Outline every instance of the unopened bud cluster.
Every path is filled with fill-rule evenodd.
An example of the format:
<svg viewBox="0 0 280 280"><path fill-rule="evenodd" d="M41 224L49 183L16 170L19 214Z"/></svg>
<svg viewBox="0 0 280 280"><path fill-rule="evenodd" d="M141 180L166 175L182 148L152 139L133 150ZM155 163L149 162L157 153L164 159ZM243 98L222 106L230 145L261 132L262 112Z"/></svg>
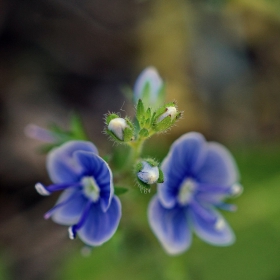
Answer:
<svg viewBox="0 0 280 280"><path fill-rule="evenodd" d="M132 157L133 161L132 166L137 161L134 174L135 174L137 183L141 190L148 191L152 184L163 182L163 174L159 167L157 162L151 159L141 159L141 151L144 141L155 134L162 133L170 129L181 116L182 112L178 111L177 106L174 102L164 104L165 85L155 69L153 67L149 67L141 73L135 84L133 95L136 108L136 113L132 123L128 117L122 117L118 114L112 113L108 114L105 119L106 123L105 131L110 137L114 141L121 144L127 144L133 148L135 153Z"/></svg>

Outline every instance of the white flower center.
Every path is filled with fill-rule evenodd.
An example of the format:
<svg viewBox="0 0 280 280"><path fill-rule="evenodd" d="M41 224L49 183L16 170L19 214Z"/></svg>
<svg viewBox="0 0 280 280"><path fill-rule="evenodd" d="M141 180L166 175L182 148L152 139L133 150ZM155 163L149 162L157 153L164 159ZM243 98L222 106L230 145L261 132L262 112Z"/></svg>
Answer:
<svg viewBox="0 0 280 280"><path fill-rule="evenodd" d="M180 188L178 196L178 202L182 205L187 205L191 199L193 195L193 193L195 189L195 182L192 180L188 178L184 180L180 187Z"/></svg>
<svg viewBox="0 0 280 280"><path fill-rule="evenodd" d="M99 199L100 195L100 189L97 184L93 177L89 176L85 176L87 177L83 177L81 181L83 186L83 191L86 196L94 202L95 202Z"/></svg>

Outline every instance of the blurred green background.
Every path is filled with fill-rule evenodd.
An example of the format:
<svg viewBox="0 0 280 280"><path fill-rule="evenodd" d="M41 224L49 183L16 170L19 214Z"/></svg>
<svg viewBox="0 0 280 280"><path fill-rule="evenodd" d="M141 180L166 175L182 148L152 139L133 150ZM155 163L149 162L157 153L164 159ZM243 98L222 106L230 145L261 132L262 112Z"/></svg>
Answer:
<svg viewBox="0 0 280 280"><path fill-rule="evenodd" d="M117 279L139 279L234 280L238 279L271 280L280 280L280 84L280 2L275 0L114 0L0 0L0 228L0 280ZM118 230L114 237L102 246L94 249L88 257L81 254L83 245L79 240L73 241L68 239L66 228L44 220L43 215L56 201L58 194L47 198L39 196L34 189L35 182L50 182L45 167L45 156L37 152L40 143L25 136L24 129L30 122L44 127L53 122L67 128L70 113L74 110L79 112L90 137L104 156L112 149L112 145L101 132L103 128L103 115L109 111L133 116L134 108L130 97L123 94L124 87L132 86L142 69L151 65L155 66L167 84L167 101L176 100L180 110L184 110L184 117L171 131L148 141L144 153L160 160L166 155L172 142L183 133L194 130L203 133L207 139L221 142L228 147L234 156L240 171L244 194L231 202L238 206L237 213L223 213L237 235L236 243L229 247L213 247L194 237L192 248L178 257L169 257L163 250L150 229L147 220L147 206L155 190L150 194L142 195L132 181L130 191L120 197L123 207L123 216Z"/></svg>

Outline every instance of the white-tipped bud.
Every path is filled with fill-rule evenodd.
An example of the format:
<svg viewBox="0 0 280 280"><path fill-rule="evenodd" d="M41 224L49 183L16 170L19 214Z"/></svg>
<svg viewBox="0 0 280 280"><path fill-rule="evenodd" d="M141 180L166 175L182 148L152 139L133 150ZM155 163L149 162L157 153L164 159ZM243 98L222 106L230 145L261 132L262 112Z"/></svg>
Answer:
<svg viewBox="0 0 280 280"><path fill-rule="evenodd" d="M142 164L142 169L137 173L137 177L143 182L147 184L153 184L157 182L159 178L159 170L157 166L152 166L148 163L145 161L143 161Z"/></svg>
<svg viewBox="0 0 280 280"><path fill-rule="evenodd" d="M36 183L35 186L36 191L41 195L45 196L49 196L51 193L40 183Z"/></svg>
<svg viewBox="0 0 280 280"><path fill-rule="evenodd" d="M111 131L119 140L123 141L124 139L124 129L128 127L128 125L125 119L121 118L113 118L109 123L108 127L109 131Z"/></svg>
<svg viewBox="0 0 280 280"><path fill-rule="evenodd" d="M162 121L164 119L169 116L171 117L171 121L175 119L173 118L175 118L177 114L177 110L176 107L172 106L168 107L167 107L165 112L158 117L157 122L158 123Z"/></svg>
<svg viewBox="0 0 280 280"><path fill-rule="evenodd" d="M163 82L156 69L157 68L151 67L147 67L147 68L143 70L137 79L135 83L134 90L134 101L136 105L139 99L144 99L143 101L150 106L156 105L157 103L161 103L161 99L163 98L159 96L161 89L163 85ZM148 84L149 88L149 92L145 94L145 88ZM144 95L147 94L147 96Z"/></svg>

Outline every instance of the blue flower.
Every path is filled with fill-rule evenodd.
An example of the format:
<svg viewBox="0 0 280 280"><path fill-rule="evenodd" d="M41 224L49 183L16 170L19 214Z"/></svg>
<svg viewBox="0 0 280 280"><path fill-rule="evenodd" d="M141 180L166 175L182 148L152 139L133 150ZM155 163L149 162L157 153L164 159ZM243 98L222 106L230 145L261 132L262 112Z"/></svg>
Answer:
<svg viewBox="0 0 280 280"><path fill-rule="evenodd" d="M137 104L138 100L142 99L144 103L150 106L157 106L164 102L163 101L164 97L164 93L163 89L164 85L162 80L157 71L155 68L150 66L143 70L138 77L135 83L134 88L134 103Z"/></svg>
<svg viewBox="0 0 280 280"><path fill-rule="evenodd" d="M158 193L149 204L148 215L150 226L164 248L170 254L178 254L183 252L188 249L191 243L193 231L202 239L210 244L224 246L232 244L235 240L235 235L223 217L217 210L217 208L232 211L236 210L234 205L224 203L223 200L231 196L237 195L241 192L242 188L237 182L239 178L238 172L234 161L228 150L220 144L212 142L207 143L202 135L198 133L192 132L184 135L174 142L169 152L162 165L162 170L165 178L164 183L158 185Z"/></svg>
<svg viewBox="0 0 280 280"><path fill-rule="evenodd" d="M47 169L53 184L47 187L38 182L35 186L37 191L43 195L49 195L55 191L64 190L60 196L55 206L44 215L46 219L51 217L56 223L69 226L69 236L72 240L77 234L83 242L91 246L98 246L110 239L117 229L121 216L121 205L119 199L114 195L114 191L111 171L107 163L99 156L96 148L91 142L81 141L69 141L61 146L52 150L48 155L47 160Z"/></svg>

